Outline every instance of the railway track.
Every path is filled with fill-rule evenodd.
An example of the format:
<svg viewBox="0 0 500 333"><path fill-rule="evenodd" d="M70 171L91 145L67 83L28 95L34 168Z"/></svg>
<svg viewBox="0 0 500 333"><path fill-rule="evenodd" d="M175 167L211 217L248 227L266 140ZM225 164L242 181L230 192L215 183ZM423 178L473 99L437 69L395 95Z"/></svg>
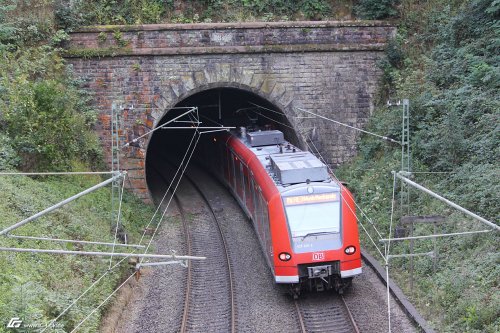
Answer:
<svg viewBox="0 0 500 333"><path fill-rule="evenodd" d="M220 332L236 332L236 310L234 285L232 269L226 240L220 224L214 211L206 195L187 174L184 174L183 192L187 189L188 193L176 193L174 199L180 213L184 232L187 251L190 255L203 255L208 258L203 262L191 262L187 269L185 294L182 318L179 331L183 333L207 331ZM189 216L184 207L192 206L194 201L203 202L205 212ZM162 173L156 170L159 175L163 177ZM168 184L167 178L163 180Z"/></svg>
<svg viewBox="0 0 500 333"><path fill-rule="evenodd" d="M295 300L294 301L301 333L321 332L344 333L358 333L360 332L348 307L342 295L322 294L309 294L307 298Z"/></svg>

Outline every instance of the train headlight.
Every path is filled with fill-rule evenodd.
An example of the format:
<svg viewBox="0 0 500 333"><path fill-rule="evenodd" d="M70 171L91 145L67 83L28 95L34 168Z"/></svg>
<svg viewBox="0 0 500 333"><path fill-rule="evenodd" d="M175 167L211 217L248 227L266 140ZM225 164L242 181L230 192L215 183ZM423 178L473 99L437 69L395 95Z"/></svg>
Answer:
<svg viewBox="0 0 500 333"><path fill-rule="evenodd" d="M283 252L278 255L280 256L278 256L281 261L289 261L291 259L291 255L289 253Z"/></svg>
<svg viewBox="0 0 500 333"><path fill-rule="evenodd" d="M347 255L351 255L355 253L356 252L356 248L353 246L349 246L347 247L346 247L344 251Z"/></svg>

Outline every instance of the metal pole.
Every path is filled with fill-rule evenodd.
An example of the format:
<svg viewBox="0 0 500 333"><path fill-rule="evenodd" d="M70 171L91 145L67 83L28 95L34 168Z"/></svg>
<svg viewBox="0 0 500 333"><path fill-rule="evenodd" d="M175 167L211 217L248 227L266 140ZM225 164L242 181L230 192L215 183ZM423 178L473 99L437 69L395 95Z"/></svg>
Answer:
<svg viewBox="0 0 500 333"><path fill-rule="evenodd" d="M202 134L212 133L217 132L226 131L226 132L230 130L224 129L218 129L216 130L210 130L199 132L200 136Z"/></svg>
<svg viewBox="0 0 500 333"><path fill-rule="evenodd" d="M43 253L58 254L78 255L93 256L108 256L127 257L150 258L168 259L189 260L205 260L207 257L191 256L166 255L154 254L147 254L125 253L102 252L82 251L56 250L52 249L44 249L22 248L12 248L0 247L0 251L19 252Z"/></svg>
<svg viewBox="0 0 500 333"><path fill-rule="evenodd" d="M130 145L130 143L134 143L138 141L140 139L154 132L159 129L160 129L169 124L190 113L196 110L196 108L194 107L190 107L190 110L185 112L178 116L170 120L164 124L160 126L159 126L152 130L136 138L122 146L122 148L126 147Z"/></svg>
<svg viewBox="0 0 500 333"><path fill-rule="evenodd" d="M190 126L188 127L163 127L161 128L165 130L176 129L224 129L228 130L231 129L235 129L236 127L227 126L215 127L200 127Z"/></svg>
<svg viewBox="0 0 500 333"><path fill-rule="evenodd" d="M389 255L387 256L388 260L392 258L400 258L409 257L409 258L421 256L434 256L434 252L430 251L432 252L420 253L400 254L396 255Z"/></svg>
<svg viewBox="0 0 500 333"><path fill-rule="evenodd" d="M432 235L416 236L410 237L396 238L384 239L380 239L379 242L387 242L409 240L425 239L443 237L474 234L483 233L487 233L493 231L491 228L487 230L474 231L466 232L451 233L445 234L436 234Z"/></svg>
<svg viewBox="0 0 500 333"><path fill-rule="evenodd" d="M0 235L3 235L11 231L20 227L25 224L34 220L44 215L73 201L80 197L81 197L98 189L105 186L113 181L118 178L123 177L124 173L120 173L107 180L100 183L71 197L64 200L44 210L21 221L1 231L0 230Z"/></svg>
<svg viewBox="0 0 500 333"><path fill-rule="evenodd" d="M25 236L19 235L15 235L7 234L7 237L19 239L24 239L35 240L48 241L68 243L83 244L97 245L112 246L124 247L141 248L145 248L145 245L127 244L116 243L118 244L104 242L90 241L77 240L63 239L58 239L43 237Z"/></svg>
<svg viewBox="0 0 500 333"><path fill-rule="evenodd" d="M497 230L500 230L500 226L485 219L475 214L453 202L418 184L401 175L400 173L396 173L396 176L408 184L430 195L452 207L491 227Z"/></svg>
<svg viewBox="0 0 500 333"><path fill-rule="evenodd" d="M27 172L0 172L0 176L12 175L27 176L40 176L61 175L96 175L113 174L113 171L103 171L101 172L35 172L31 173Z"/></svg>
<svg viewBox="0 0 500 333"><path fill-rule="evenodd" d="M388 322L388 332L391 333L391 320L390 301L390 289L389 270L389 259L387 256L386 263L386 273L387 293L387 302Z"/></svg>
<svg viewBox="0 0 500 333"><path fill-rule="evenodd" d="M136 269L139 269L143 267L156 266L170 265L174 264L178 264L184 267L188 267L187 261L183 260L172 260L174 261L170 261L164 262L166 261L158 262L144 263L140 263L136 265Z"/></svg>

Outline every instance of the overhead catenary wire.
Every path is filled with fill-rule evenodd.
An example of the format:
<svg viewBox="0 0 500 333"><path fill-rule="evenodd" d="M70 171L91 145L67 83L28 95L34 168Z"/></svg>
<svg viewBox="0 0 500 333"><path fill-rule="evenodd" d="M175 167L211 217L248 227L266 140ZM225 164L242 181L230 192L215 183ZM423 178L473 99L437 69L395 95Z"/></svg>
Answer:
<svg viewBox="0 0 500 333"><path fill-rule="evenodd" d="M164 210L162 215L159 220L151 238L144 252L145 253L147 252L158 230L170 204L184 173L195 150L198 142L200 138L200 134L197 138L188 159L183 169L183 164L183 162L188 154L190 148L193 140L197 133L199 135L197 130L194 134L182 161L166 191L158 207L148 225L152 222L160 207L167 194L175 180L175 178L181 168L182 171L176 184L172 192L172 194ZM79 323L72 332L77 328L93 314L99 308L115 293L126 283L126 281L117 288L100 304ZM183 256L177 256L173 255L172 259L184 259ZM138 266L139 268L145 258L143 254ZM144 232L139 244L141 244L145 234ZM131 275L130 277L126 280L130 279Z"/></svg>
<svg viewBox="0 0 500 333"><path fill-rule="evenodd" d="M169 207L175 193L182 179L182 177L189 164L201 136L202 135L198 135L191 152L178 179L177 183L174 188L171 195L169 200L163 212L162 216L161 216L152 236L149 241L145 251L146 253L152 242L152 241L157 232L166 213ZM141 264L142 262L144 260L141 260ZM183 165L181 164L180 168Z"/></svg>
<svg viewBox="0 0 500 333"><path fill-rule="evenodd" d="M131 256L135 255L135 249L134 252L129 254L129 256L123 258L111 268L106 271L90 286L80 295L62 312L52 321L46 327L42 332L46 330L50 325L54 323L92 289L108 274L127 258ZM150 225L153 221L168 193L170 188L172 185L176 176L181 169L181 164L175 174L173 179L171 183L165 192L152 217L142 233L139 243L140 246L143 240ZM189 149L193 143L195 137L197 132L195 132L189 144L188 148L185 153L181 163L182 164L189 152ZM114 293L124 285L122 283L112 294ZM89 318L95 311L91 311L93 312L86 317ZM111 294L107 299L112 296ZM148 251L146 249L144 253ZM175 258L179 258L176 255ZM82 322L78 325L80 325L84 322Z"/></svg>
<svg viewBox="0 0 500 333"><path fill-rule="evenodd" d="M100 308L120 289L135 275L135 271L121 284L109 295L95 308L81 321L75 326L71 332L71 333L76 332L77 329Z"/></svg>
<svg viewBox="0 0 500 333"><path fill-rule="evenodd" d="M384 254L380 250L377 244L373 239L360 220L355 213L356 220L357 220L364 231L378 252L381 256L381 257L385 259ZM382 237L373 222L366 214L357 203L353 200L356 206L367 219L375 230L377 234L378 234L380 238ZM319 151L312 141L311 141L321 159L327 167L330 172L338 182L340 182ZM264 115L256 111L253 112L260 115L268 119L295 131L295 128L271 118ZM250 102L250 104L254 105L261 108L277 113L283 116L283 114L278 112L258 105ZM308 143L306 138L303 138L305 143L311 151L314 151ZM350 210L354 213L353 209L350 206L344 198L343 199ZM304 133L298 132L304 137Z"/></svg>
<svg viewBox="0 0 500 333"><path fill-rule="evenodd" d="M338 178L335 175L333 171L328 164L321 154L316 146L312 140L311 143L314 146L315 150L320 157L320 158L327 167L332 175L333 175L338 182L340 182ZM361 212L363 216L367 219L370 224L374 226L375 230L379 237L382 237L379 231L375 227L373 222L365 213L361 208L354 200L351 195L351 197L356 206ZM254 111L257 114L262 116L267 119L275 122L286 127L295 131L293 127L284 123L278 121L272 118L268 117L261 113ZM286 118L284 114L280 112L261 106L251 102L249 103L257 107L273 112L282 116ZM307 138L304 137L304 133L299 132L303 138L305 143L309 148L312 152L311 146L307 142Z"/></svg>
<svg viewBox="0 0 500 333"><path fill-rule="evenodd" d="M111 268L106 271L90 286L80 295L62 312L51 322L51 324L55 323L65 313L73 306L92 289L108 274L126 259L130 257L135 255L135 250L132 254L131 252L128 257L123 258ZM181 167L179 166L177 170L171 183L165 192L165 193L157 208L145 229L144 230L140 239L139 244L141 245L146 233L147 229L154 219L154 218L161 206L177 174ZM186 157L195 135L194 134L185 155L184 154L184 158ZM92 313L86 317L88 319L95 311L92 311ZM113 293L117 291L123 284L116 289ZM49 327L49 323L44 330L41 333L45 331L45 329ZM81 321L80 325L83 323Z"/></svg>
<svg viewBox="0 0 500 333"><path fill-rule="evenodd" d="M335 123L339 125L344 126L363 133L388 141L401 145L401 143L391 138L381 135L349 125L333 119L308 111L301 108L296 107L297 110L310 114L322 119Z"/></svg>
<svg viewBox="0 0 500 333"><path fill-rule="evenodd" d="M177 116L163 124L157 127L134 139L124 144L122 147L123 148L130 146L130 144L135 143L140 139L156 131L181 118L186 115L190 114L192 112L197 111L197 107L189 107L191 108L187 111L178 116Z"/></svg>
<svg viewBox="0 0 500 333"><path fill-rule="evenodd" d="M55 318L49 321L45 327L40 333L44 332L50 327L60 318L68 311L82 298L100 282L105 276L111 272L129 257L124 257L112 267L108 269L97 279L88 287L75 299ZM131 256L134 254L132 253L129 255Z"/></svg>
<svg viewBox="0 0 500 333"><path fill-rule="evenodd" d="M189 151L190 148L193 143L196 136L196 131L193 135L184 155L180 163L181 163L177 169L172 179L172 181L169 185L161 199L153 215L148 223L145 228L145 230L147 230L154 220L160 209L173 184L173 183L182 167L184 161L188 155ZM141 237L139 243L140 244L142 244L142 242L145 236L145 232L144 232Z"/></svg>
<svg viewBox="0 0 500 333"><path fill-rule="evenodd" d="M354 210L353 209L347 202L343 196L341 196L343 200L343 201L356 218L357 221L364 231L373 245L375 246L375 248L380 255L385 261L385 257L370 234L356 214L354 214ZM319 154L321 159L327 167L331 173L338 182L340 182L322 156L319 152L320 151L316 148L317 153ZM366 215L363 211L357 204L354 200L353 201L358 208L367 218L370 221ZM374 224L370 223L375 230L379 235L379 233ZM307 140L304 140L307 146L313 151L307 142Z"/></svg>
<svg viewBox="0 0 500 333"><path fill-rule="evenodd" d="M369 218L362 208L358 205L350 193L347 193L348 195L353 201L356 207L372 226L379 237L382 237L381 233L378 230L375 225L375 224L371 218ZM340 181L328 164L312 140L311 143L314 147L317 153L320 157L320 158L327 167L330 172L337 181L340 182ZM310 149L309 143L308 145L306 140L306 143Z"/></svg>

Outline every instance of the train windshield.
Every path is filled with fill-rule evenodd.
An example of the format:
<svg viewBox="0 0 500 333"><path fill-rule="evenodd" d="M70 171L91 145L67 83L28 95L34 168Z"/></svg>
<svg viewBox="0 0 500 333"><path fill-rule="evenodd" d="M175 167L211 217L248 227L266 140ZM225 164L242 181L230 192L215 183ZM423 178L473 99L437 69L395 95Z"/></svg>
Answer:
<svg viewBox="0 0 500 333"><path fill-rule="evenodd" d="M284 201L287 218L294 246L294 251L299 253L304 252L330 249L333 245L332 240L336 239L340 239L340 222L341 218L340 197L338 192L334 193L325 193L314 195L308 195L285 197Z"/></svg>

